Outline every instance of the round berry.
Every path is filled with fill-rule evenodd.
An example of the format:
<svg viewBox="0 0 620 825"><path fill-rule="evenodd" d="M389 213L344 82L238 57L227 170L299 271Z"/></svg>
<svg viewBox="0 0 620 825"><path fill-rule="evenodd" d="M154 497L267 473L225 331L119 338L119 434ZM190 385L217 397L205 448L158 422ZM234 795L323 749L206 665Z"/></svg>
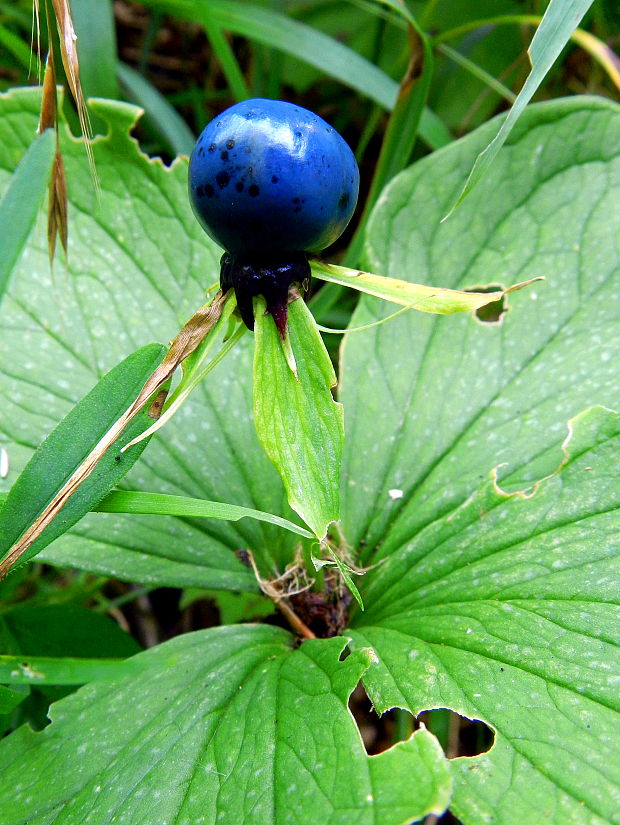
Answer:
<svg viewBox="0 0 620 825"><path fill-rule="evenodd" d="M200 223L210 237L234 256L270 258L289 252L321 252L341 235L352 216L358 197L359 173L353 153L338 132L317 115L302 107L278 100L252 99L233 105L209 123L200 136L190 159L189 174L189 190L192 207Z"/></svg>

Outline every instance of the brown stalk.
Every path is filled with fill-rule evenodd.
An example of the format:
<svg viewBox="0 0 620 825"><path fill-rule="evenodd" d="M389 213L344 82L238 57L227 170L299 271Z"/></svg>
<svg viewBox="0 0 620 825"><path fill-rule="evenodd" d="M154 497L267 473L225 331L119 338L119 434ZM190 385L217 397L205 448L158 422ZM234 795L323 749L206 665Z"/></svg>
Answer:
<svg viewBox="0 0 620 825"><path fill-rule="evenodd" d="M42 101L38 131L39 135L48 128L53 128L56 133L56 151L51 173L49 188L47 236L50 262L53 263L57 237L59 237L66 255L68 239L68 201L66 179L64 164L59 148L56 79L54 62L53 41L50 38L50 49L46 63L43 84Z"/></svg>
<svg viewBox="0 0 620 825"><path fill-rule="evenodd" d="M85 140L86 149L94 176L94 163L91 146L88 139L92 137L92 132L81 85L79 73L79 63L77 49L77 37L74 29L68 0L51 0L54 9L60 40L62 62L70 89L76 104L80 124Z"/></svg>
<svg viewBox="0 0 620 825"><path fill-rule="evenodd" d="M316 639L317 637L309 627L304 623L291 607L283 592L279 589L270 581L261 577L255 562L252 552L247 550L247 554L257 581L262 592L273 601L275 605L285 617L291 626L302 638L309 639ZM287 578L292 571L288 570L275 581ZM307 588L301 588L290 592L298 593Z"/></svg>
<svg viewBox="0 0 620 825"><path fill-rule="evenodd" d="M221 314L226 298L219 290L211 304L200 308L182 329L173 341L168 352L162 362L149 377L136 399L108 430L39 516L11 548L0 564L0 580L4 577L12 566L31 546L56 516L79 487L95 468L102 457L122 433L125 428L144 406L149 399L161 388L172 375L181 362L197 348L200 343L215 325Z"/></svg>

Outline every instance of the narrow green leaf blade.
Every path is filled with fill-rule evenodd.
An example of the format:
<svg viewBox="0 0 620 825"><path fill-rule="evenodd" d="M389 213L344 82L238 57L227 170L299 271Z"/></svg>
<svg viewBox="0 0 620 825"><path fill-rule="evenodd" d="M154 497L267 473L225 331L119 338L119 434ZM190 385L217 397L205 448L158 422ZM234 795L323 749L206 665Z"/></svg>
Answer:
<svg viewBox="0 0 620 825"><path fill-rule="evenodd" d="M224 0L211 0L207 3L202 0L143 0L143 5L160 10L193 22L200 21L209 34L215 24L225 30L286 53L313 66L389 110L395 106L398 93L398 84L384 72L357 52L324 33L285 14L249 3L231 2ZM451 141L451 137L440 119L426 107L422 112L419 125L419 134L430 147L437 148ZM237 95L239 91L238 82L233 86L230 70L228 74L229 83Z"/></svg>
<svg viewBox="0 0 620 825"><path fill-rule="evenodd" d="M354 583L350 574L350 569L346 566L332 549L328 547L328 551L341 574L349 590L357 602L361 610L364 611L364 606L363 601L358 589Z"/></svg>
<svg viewBox="0 0 620 825"><path fill-rule="evenodd" d="M37 734L24 726L0 742L0 798L12 800L3 812L3 825L42 825L70 814L75 821L109 822L109 810L119 822L152 822L155 804L158 822L176 825L204 822L226 825L278 825L306 821L335 825L400 825L446 809L452 782L449 767L435 739L424 729L378 756L368 757L348 706L349 697L363 672L372 664L372 650L357 651L340 662L345 639L308 640L299 647L287 632L270 626L238 626L188 633L126 661L109 678L90 684L51 706L51 725ZM54 782L50 782L48 766L54 765Z"/></svg>
<svg viewBox="0 0 620 825"><path fill-rule="evenodd" d="M33 64L36 60L32 51L24 40L17 35L10 29L3 25L0 25L0 42L5 49L14 56L24 69L31 70Z"/></svg>
<svg viewBox="0 0 620 825"><path fill-rule="evenodd" d="M168 515L193 518L207 518L234 521L248 517L276 525L306 538L315 538L310 532L288 520L268 513L237 505L158 493L153 493L130 491L116 491L108 494L94 509L99 512Z"/></svg>
<svg viewBox="0 0 620 825"><path fill-rule="evenodd" d="M80 68L80 78L85 97L119 98L119 90L116 73L118 59L114 16L112 0L99 0L94 4L88 0L71 0L71 13L77 37L77 44Z"/></svg>
<svg viewBox="0 0 620 825"><path fill-rule="evenodd" d="M52 685L81 685L91 681L104 679L120 675L125 660L120 658L109 659L103 658L78 658L66 657L60 658L22 655L18 656L0 655L0 682L7 684Z"/></svg>
<svg viewBox="0 0 620 825"><path fill-rule="evenodd" d="M593 0L550 0L540 25L534 35L529 50L529 54L532 68L517 98L494 138L477 157L466 182L457 200L448 214L452 214L477 183L485 174L508 137L516 122L531 99L562 50L566 45L585 14L592 4Z"/></svg>
<svg viewBox="0 0 620 825"><path fill-rule="evenodd" d="M194 147L195 137L183 119L161 93L145 78L139 73L120 61L116 67L117 75L130 99L142 107L145 111L145 117L147 121L163 139L173 155L190 155Z"/></svg>
<svg viewBox="0 0 620 825"><path fill-rule="evenodd" d="M12 488L0 513L0 554L3 559L15 543L37 518L120 415L129 407L148 378L165 354L165 348L157 343L142 348L128 357L104 376L88 395L79 402L39 447ZM149 426L152 422L145 409L129 425L112 448L100 460L94 470L71 497L55 518L17 562L24 563L72 526L95 505L131 468L146 446L146 442L136 445L120 457L120 448Z"/></svg>
<svg viewBox="0 0 620 825"><path fill-rule="evenodd" d="M319 68L327 74L342 80L350 87L359 91L387 108L394 106L398 86L390 77L359 54L325 34L284 14L249 3L238 2L232 3L222 0L145 0L145 5L195 21L215 22L223 29L280 50Z"/></svg>
<svg viewBox="0 0 620 825"><path fill-rule="evenodd" d="M8 714L26 698L27 694L18 692L10 689L0 684L0 714Z"/></svg>
<svg viewBox="0 0 620 825"><path fill-rule="evenodd" d="M329 524L339 519L340 466L344 435L343 408L332 399L331 388L335 383L335 373L315 322L303 299L288 304L288 333L295 358L299 377L295 377L287 362L279 335L272 317L264 313L264 301L258 302L255 317L254 400L255 422L259 439L268 456L281 474L291 507L302 517L319 539L324 538Z"/></svg>
<svg viewBox="0 0 620 825"><path fill-rule="evenodd" d="M311 261L312 274L319 279L355 289L361 292L413 309L423 312L442 315L472 311L497 301L501 298L501 292L486 293L471 291L462 291L434 286L415 284L406 281L317 261ZM528 284L523 282L512 287L507 291L515 291Z"/></svg>
<svg viewBox="0 0 620 825"><path fill-rule="evenodd" d="M48 129L34 140L24 154L15 172L10 185L0 203L0 225L4 228L0 235L0 304L3 297L15 265L25 246L33 227L44 195L48 187L55 146L55 138L53 130Z"/></svg>

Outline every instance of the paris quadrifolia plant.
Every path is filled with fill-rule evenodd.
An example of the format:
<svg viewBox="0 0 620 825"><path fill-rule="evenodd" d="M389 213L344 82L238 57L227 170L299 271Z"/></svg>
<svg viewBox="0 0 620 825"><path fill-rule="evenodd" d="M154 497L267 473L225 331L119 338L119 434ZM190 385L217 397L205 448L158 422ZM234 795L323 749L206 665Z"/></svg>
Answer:
<svg viewBox="0 0 620 825"><path fill-rule="evenodd" d="M101 501L137 459L150 437L177 413L192 392L231 351L248 329L254 333L253 397L254 420L259 441L282 478L290 506L308 527L296 527L301 536L314 537L321 549L309 559L316 572L333 564L363 609L362 601L350 575L356 571L334 550L327 531L340 519L340 484L344 429L343 408L332 396L336 376L318 326L304 300L314 278L358 290L401 306L397 314L410 309L439 314L476 311L531 283L531 279L500 290L479 292L425 286L322 262L319 255L342 235L354 212L358 199L359 171L352 151L336 130L317 115L300 106L279 100L251 99L230 107L207 125L196 143L189 163L189 198L195 215L205 232L222 248L218 288L181 329L164 355L161 347L141 349L109 373L54 431L34 456L11 491L0 515L4 555L0 564L0 576L29 559ZM103 433L84 456L74 441L80 461L67 479L56 469L54 480L58 490L32 521L22 503L25 489L38 490L38 481L70 431L93 419L91 407L109 403L110 392L130 398L125 410L122 399ZM143 370L155 366L137 392ZM172 389L171 383L179 366L182 376Z"/></svg>

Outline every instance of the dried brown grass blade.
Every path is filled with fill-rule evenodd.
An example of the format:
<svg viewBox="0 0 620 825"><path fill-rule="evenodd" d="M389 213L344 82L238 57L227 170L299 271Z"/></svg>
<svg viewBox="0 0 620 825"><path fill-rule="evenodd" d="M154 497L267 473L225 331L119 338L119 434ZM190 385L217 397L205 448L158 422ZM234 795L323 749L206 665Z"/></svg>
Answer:
<svg viewBox="0 0 620 825"><path fill-rule="evenodd" d="M63 159L59 149L58 132L58 117L55 60L52 37L50 40L50 48L46 64L44 78L41 110L38 130L39 134L48 128L54 128L56 132L56 152L50 178L48 206L48 223L47 230L50 264L53 264L57 238L59 237L66 255L68 243L68 199L65 169Z"/></svg>
<svg viewBox="0 0 620 825"><path fill-rule="evenodd" d="M42 102L38 130L39 135L48 128L57 128L57 104L56 77L52 45L50 42L50 49L47 59L43 82Z"/></svg>
<svg viewBox="0 0 620 825"><path fill-rule="evenodd" d="M52 169L49 190L48 231L48 245L50 262L53 262L57 237L59 237L64 250L67 255L68 235L68 203L66 179L63 157L57 147Z"/></svg>
<svg viewBox="0 0 620 825"><path fill-rule="evenodd" d="M60 40L62 61L69 86L77 108L78 116L91 171L97 192L99 191L99 183L95 168L93 152L91 144L92 136L92 130L85 102L80 80L78 55L77 50L77 37L75 33L68 0L51 0L54 9Z"/></svg>
<svg viewBox="0 0 620 825"><path fill-rule="evenodd" d="M0 564L0 579L4 577L11 567L28 549L52 521L79 487L95 468L102 457L118 438L129 423L155 393L163 386L183 360L195 350L220 317L226 298L219 290L210 305L201 307L182 329L173 341L168 352L162 362L151 375L135 400L108 430L35 521L13 546Z"/></svg>

